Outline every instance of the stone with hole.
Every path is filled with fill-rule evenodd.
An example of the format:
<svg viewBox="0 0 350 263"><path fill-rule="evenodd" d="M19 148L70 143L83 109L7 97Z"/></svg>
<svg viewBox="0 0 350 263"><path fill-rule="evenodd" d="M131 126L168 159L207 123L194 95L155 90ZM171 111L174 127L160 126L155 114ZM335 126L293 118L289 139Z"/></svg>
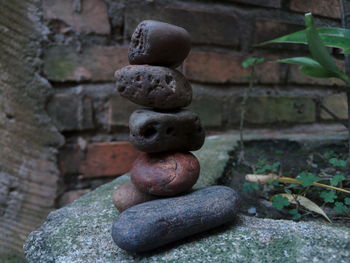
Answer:
<svg viewBox="0 0 350 263"><path fill-rule="evenodd" d="M191 48L191 41L189 33L183 28L163 22L147 20L140 23L135 30L132 36L128 54L130 64L145 64L172 67L180 65L187 56Z"/></svg>
<svg viewBox="0 0 350 263"><path fill-rule="evenodd" d="M126 98L135 103L143 106L156 108L159 109L174 109L188 106L191 102L192 98L192 89L188 80L178 71L168 68L155 66L141 65L136 65L132 66L127 66L115 72L116 83L117 89L122 97Z"/></svg>
<svg viewBox="0 0 350 263"><path fill-rule="evenodd" d="M197 114L189 110L185 109L164 112L147 109L141 109L133 112L129 119L130 139L133 145L141 151L150 153L168 151L194 151L200 149L204 142L205 136L205 132L202 126L199 118Z"/></svg>
<svg viewBox="0 0 350 263"><path fill-rule="evenodd" d="M189 152L170 152L165 153L156 153L150 154L144 153L139 155L139 156L135 161L131 173L131 179L134 185L141 191L147 194L162 196L173 196L188 191L197 182L200 171L200 166L196 157Z"/></svg>

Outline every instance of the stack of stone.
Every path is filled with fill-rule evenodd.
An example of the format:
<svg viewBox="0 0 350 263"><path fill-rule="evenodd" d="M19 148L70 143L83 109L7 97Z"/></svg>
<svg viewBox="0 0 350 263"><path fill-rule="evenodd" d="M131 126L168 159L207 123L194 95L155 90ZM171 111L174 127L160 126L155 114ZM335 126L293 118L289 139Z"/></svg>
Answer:
<svg viewBox="0 0 350 263"><path fill-rule="evenodd" d="M190 151L198 150L204 144L205 134L198 116L191 111L183 108L189 105L192 99L192 89L187 79L178 71L174 69L181 64L190 51L190 37L186 30L177 26L155 21L144 21L138 25L133 35L129 51L129 59L131 66L127 66L116 72L117 88L121 95L135 103L147 107L133 112L129 120L130 140L136 148L143 152L134 163L131 172L131 182L118 187L113 194L113 203L121 213L114 222L112 228L112 238L119 247L130 252L139 252L151 250L177 240L223 224L233 220L237 211L237 193L230 188L223 186L213 186L191 192L189 191L199 178L200 166L198 160Z"/></svg>
<svg viewBox="0 0 350 263"><path fill-rule="evenodd" d="M198 150L204 144L205 132L201 125L198 115L191 111L183 108L189 105L192 99L192 89L188 80L178 71L174 69L182 63L189 53L191 46L190 36L186 30L180 27L157 21L143 21L138 26L132 36L129 52L129 59L131 66L127 66L117 71L115 75L117 82L117 88L121 96L137 104L148 108L136 110L131 116L129 121L130 135L130 140L134 146L143 152L136 160L131 171L131 182L116 189L113 197L113 201L118 210L122 211L136 204L162 197L173 196L184 193L191 189L199 177L200 167L198 159L188 151Z"/></svg>

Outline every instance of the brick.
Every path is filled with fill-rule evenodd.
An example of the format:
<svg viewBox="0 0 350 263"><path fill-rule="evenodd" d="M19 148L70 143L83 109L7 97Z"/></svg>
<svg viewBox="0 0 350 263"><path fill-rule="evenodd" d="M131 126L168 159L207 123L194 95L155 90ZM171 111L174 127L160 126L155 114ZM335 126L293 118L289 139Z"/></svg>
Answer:
<svg viewBox="0 0 350 263"><path fill-rule="evenodd" d="M192 51L189 56L185 61L183 67L185 76L191 80L202 82L223 84L224 83L246 83L250 80L244 76L250 72L250 69L244 69L241 65L242 61L249 56L238 53L231 53L207 51ZM272 84L279 83L282 75L280 71L280 64L276 63L266 63L256 67L257 78L259 83ZM268 57L269 60L277 58Z"/></svg>
<svg viewBox="0 0 350 263"><path fill-rule="evenodd" d="M341 12L340 1L338 0L291 0L290 5L290 9L293 11L305 13L310 12L317 15L333 18L340 19L341 15Z"/></svg>
<svg viewBox="0 0 350 263"><path fill-rule="evenodd" d="M101 0L85 0L81 1L81 10L74 10L74 4L75 0L44 0L43 3L44 18L48 20L58 20L63 22L69 27L73 29L74 31L84 33L109 34L111 30L107 11L107 7L105 1Z"/></svg>
<svg viewBox="0 0 350 263"><path fill-rule="evenodd" d="M114 81L114 72L118 69L129 64L128 61L127 52L128 48L125 46L91 46L83 48L81 53L78 53L74 47L70 46L54 46L44 52L44 73L49 80L60 82L69 81Z"/></svg>
<svg viewBox="0 0 350 263"><path fill-rule="evenodd" d="M322 104L337 116L338 118L343 119L347 119L348 117L348 111L347 98L345 93L340 93L342 94L335 94L327 97L322 100ZM333 120L333 117L323 110L321 110L321 119L326 120Z"/></svg>
<svg viewBox="0 0 350 263"><path fill-rule="evenodd" d="M121 126L126 127L128 126L129 118L133 111L141 107L133 103L126 99L121 97L120 95L115 95L117 96L112 96L109 102L108 110L109 114L108 122L110 127Z"/></svg>
<svg viewBox="0 0 350 263"><path fill-rule="evenodd" d="M220 12L220 13L212 11L208 5L208 10L200 10L194 9L173 7L169 5L165 6L161 6L154 3L147 3L146 0L144 4L131 5L126 8L125 21L125 27L126 37L130 37L138 23L145 19L159 20L183 27L189 31L193 43L200 44L214 44L224 46L228 46L237 47L239 44L239 38L240 32L238 26L238 19L234 14L230 15Z"/></svg>
<svg viewBox="0 0 350 263"><path fill-rule="evenodd" d="M53 122L59 131L64 131L85 130L94 128L92 108L92 103L90 98L75 94L55 94L49 101L47 106L47 110Z"/></svg>
<svg viewBox="0 0 350 263"><path fill-rule="evenodd" d="M114 176L121 175L127 172L131 169L132 164L136 158L139 153L129 142L103 142L101 143L90 143L87 148L85 160L82 162L80 170L84 178L96 177L105 176Z"/></svg>
<svg viewBox="0 0 350 263"><path fill-rule="evenodd" d="M261 43L265 41L271 40L278 37L298 31L304 29L304 26L290 23L284 21L265 19L257 19L255 25L255 42L256 44ZM290 45L273 44L275 45L267 45L263 47L266 48L272 48L277 46L282 48L286 48Z"/></svg>
<svg viewBox="0 0 350 263"><path fill-rule="evenodd" d="M59 207L62 207L73 202L90 191L89 189L80 189L78 190L74 190L63 193L63 195L59 198L58 203Z"/></svg>
<svg viewBox="0 0 350 263"><path fill-rule="evenodd" d="M230 2L234 2L241 3L258 6L269 7L277 8L281 8L281 0L230 0Z"/></svg>
<svg viewBox="0 0 350 263"><path fill-rule="evenodd" d="M80 163L81 161L84 157L84 152L80 149L79 145L73 144L75 145L64 145L64 146L60 148L58 156L58 164L61 176L62 175L76 175L80 173Z"/></svg>
<svg viewBox="0 0 350 263"><path fill-rule="evenodd" d="M306 123L315 122L316 114L315 104L312 99L308 98L277 97L252 97L247 99L245 121L252 124L266 124L286 122L287 123ZM240 119L240 100L236 99L230 106L230 111L229 122L232 124L238 124Z"/></svg>
<svg viewBox="0 0 350 263"><path fill-rule="evenodd" d="M194 96L193 100L189 108L190 109L198 114L200 118L201 122L204 127L220 127L222 124L222 106L223 102L218 98L212 97L214 96L204 95L196 95L198 96Z"/></svg>
<svg viewBox="0 0 350 263"><path fill-rule="evenodd" d="M288 83L297 84L319 85L330 86L344 86L344 82L342 80L335 78L317 78L309 76L299 71L299 66L295 65L289 65L288 68L289 68L288 73ZM336 60L336 64L340 69L344 70L345 65L343 61L339 60Z"/></svg>

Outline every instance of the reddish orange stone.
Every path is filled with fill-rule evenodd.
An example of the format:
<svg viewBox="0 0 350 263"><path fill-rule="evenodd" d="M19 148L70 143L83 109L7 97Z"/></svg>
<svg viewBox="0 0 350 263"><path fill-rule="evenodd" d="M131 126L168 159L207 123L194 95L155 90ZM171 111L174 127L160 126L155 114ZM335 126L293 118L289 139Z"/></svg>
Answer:
<svg viewBox="0 0 350 263"><path fill-rule="evenodd" d="M189 152L185 153L179 152L163 153L156 153L148 154L146 153L140 154L134 163L131 172L131 179L135 186L142 192L154 195L165 196L173 196L188 191L196 182L199 176L200 170L200 165L196 157Z"/></svg>

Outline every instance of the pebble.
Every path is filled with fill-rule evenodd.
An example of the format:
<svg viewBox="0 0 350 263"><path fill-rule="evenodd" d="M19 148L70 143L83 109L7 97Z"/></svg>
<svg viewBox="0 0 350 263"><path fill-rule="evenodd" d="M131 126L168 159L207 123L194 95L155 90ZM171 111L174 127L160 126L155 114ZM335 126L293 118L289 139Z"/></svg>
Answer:
<svg viewBox="0 0 350 263"><path fill-rule="evenodd" d="M116 86L118 91L121 96L139 105L161 109L174 109L188 106L192 100L192 89L188 80L179 72L170 68L145 65L135 65L131 66L127 66L115 72Z"/></svg>
<svg viewBox="0 0 350 263"><path fill-rule="evenodd" d="M121 212L133 206L138 204L156 199L158 198L155 196L144 193L138 190L132 182L129 182L122 185L121 185L115 189L113 194L112 201L114 205L118 210L120 212Z"/></svg>
<svg viewBox="0 0 350 263"><path fill-rule="evenodd" d="M198 179L200 171L200 166L199 162L195 156L189 152L185 153L181 152L165 152L167 153L140 154L134 163L131 172L131 179L134 185L141 191L148 194L163 196L173 196L187 191L191 189Z"/></svg>
<svg viewBox="0 0 350 263"><path fill-rule="evenodd" d="M188 54L191 48L191 41L189 33L183 28L163 22L147 20L140 23L135 30L132 36L128 54L130 64L142 64L157 65L169 67L175 67L181 64Z"/></svg>
<svg viewBox="0 0 350 263"><path fill-rule="evenodd" d="M225 186L211 186L182 196L155 200L137 205L128 209L119 215L114 222L112 228L112 237L115 243L121 248L130 252L142 252L152 250L177 240L182 239L191 235L217 227L225 223L233 221L238 211L238 194L232 189Z"/></svg>
<svg viewBox="0 0 350 263"><path fill-rule="evenodd" d="M200 122L200 120L197 114L189 110L183 109L165 112L155 111L148 109L141 109L133 112L129 120L130 140L135 147L144 152L152 153L152 152L175 151L194 151L200 149L204 142L205 138L205 132Z"/></svg>

